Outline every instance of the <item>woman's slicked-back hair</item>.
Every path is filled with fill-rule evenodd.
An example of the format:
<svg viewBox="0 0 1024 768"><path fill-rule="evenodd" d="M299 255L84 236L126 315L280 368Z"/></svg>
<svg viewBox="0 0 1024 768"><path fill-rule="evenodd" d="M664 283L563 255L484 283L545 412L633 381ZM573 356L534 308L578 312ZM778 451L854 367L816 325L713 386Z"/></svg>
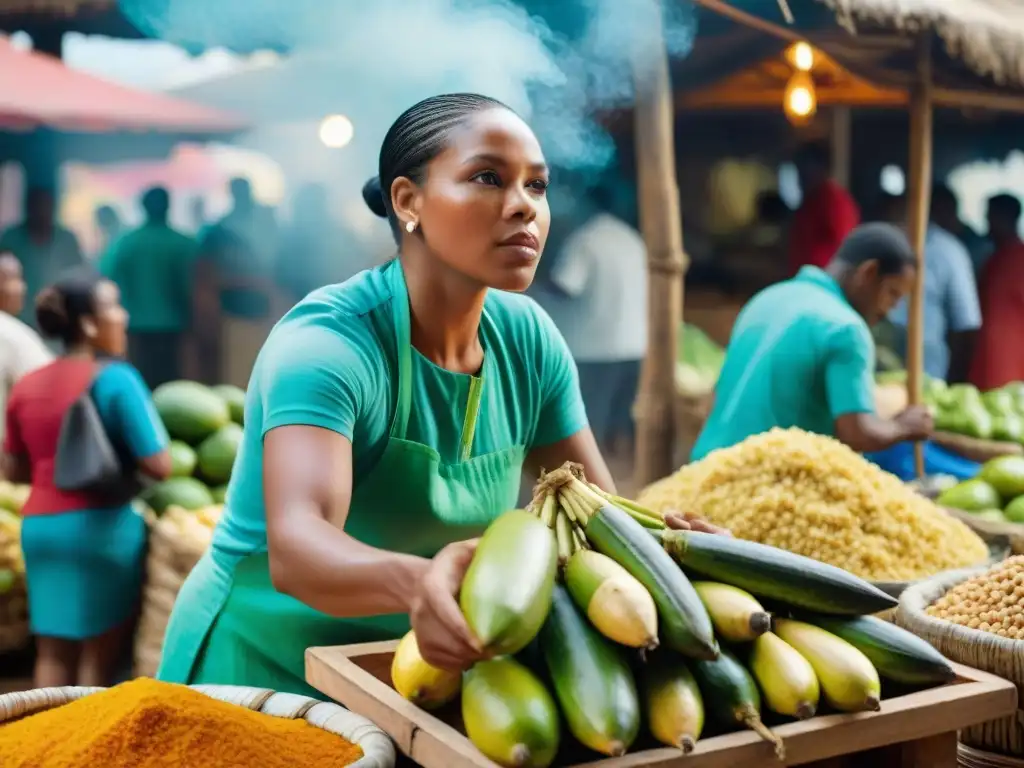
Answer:
<svg viewBox="0 0 1024 768"><path fill-rule="evenodd" d="M405 177L417 183L423 182L427 164L444 150L451 131L475 113L497 108L511 109L499 101L482 95L469 93L457 93L434 96L417 103L401 114L392 125L383 140L379 160L378 175L367 182L363 189L364 200L376 215L388 218L397 239L400 227L391 204L390 193L392 184L396 178Z"/></svg>
<svg viewBox="0 0 1024 768"><path fill-rule="evenodd" d="M94 313L96 288L104 279L100 273L88 267L77 268L62 276L54 283L42 289L37 296L35 302L37 324L44 337L59 340L67 346L79 341L82 319Z"/></svg>

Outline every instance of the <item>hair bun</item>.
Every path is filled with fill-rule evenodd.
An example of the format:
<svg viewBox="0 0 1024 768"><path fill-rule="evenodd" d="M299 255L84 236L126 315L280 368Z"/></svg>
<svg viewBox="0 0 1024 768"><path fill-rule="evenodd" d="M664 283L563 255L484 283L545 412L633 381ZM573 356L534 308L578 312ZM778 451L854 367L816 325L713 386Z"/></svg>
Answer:
<svg viewBox="0 0 1024 768"><path fill-rule="evenodd" d="M35 300L36 317L38 326L44 337L49 338L62 338L66 334L69 320L64 299L60 291L51 285L40 291Z"/></svg>
<svg viewBox="0 0 1024 768"><path fill-rule="evenodd" d="M387 218L387 209L385 205L381 184L378 176L373 176L363 185L362 194L364 201L373 213L379 217L383 218Z"/></svg>

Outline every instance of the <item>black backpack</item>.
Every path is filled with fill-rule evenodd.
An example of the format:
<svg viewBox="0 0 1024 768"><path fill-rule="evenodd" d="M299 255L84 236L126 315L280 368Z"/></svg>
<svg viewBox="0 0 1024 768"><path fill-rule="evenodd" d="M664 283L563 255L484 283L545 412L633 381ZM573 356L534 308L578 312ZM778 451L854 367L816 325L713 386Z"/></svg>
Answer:
<svg viewBox="0 0 1024 768"><path fill-rule="evenodd" d="M107 365L99 362L90 385L65 412L62 420L54 466L54 485L60 490L97 495L98 506L115 507L128 503L150 485L149 479L138 471L135 459L125 447L112 440L108 434L92 396L93 384Z"/></svg>

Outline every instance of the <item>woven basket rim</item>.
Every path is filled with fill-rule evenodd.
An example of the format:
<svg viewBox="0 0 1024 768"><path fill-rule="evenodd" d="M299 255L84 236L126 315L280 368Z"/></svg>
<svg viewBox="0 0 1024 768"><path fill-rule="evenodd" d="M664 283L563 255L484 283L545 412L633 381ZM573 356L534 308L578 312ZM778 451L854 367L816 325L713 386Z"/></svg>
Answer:
<svg viewBox="0 0 1024 768"><path fill-rule="evenodd" d="M967 511L946 507L940 507L943 511L961 521L975 532L984 537L1005 536L1009 538L1024 535L1024 523L986 521Z"/></svg>
<svg viewBox="0 0 1024 768"><path fill-rule="evenodd" d="M189 685L188 687L217 700L265 714L292 719L303 719L311 725L335 734L360 747L364 755L347 768L393 768L397 759L394 744L386 733L368 719L332 702L326 702L309 697L253 687L225 685ZM0 695L0 727L7 721L55 708L103 691L108 688L68 686L60 688L43 688ZM341 719L329 728L324 726L333 719Z"/></svg>
<svg viewBox="0 0 1024 768"><path fill-rule="evenodd" d="M958 742L958 756L962 757L986 760L993 762L998 761L1008 768L1011 766L1024 766L1024 758L1006 755L970 746L962 742Z"/></svg>
<svg viewBox="0 0 1024 768"><path fill-rule="evenodd" d="M1021 455L1024 450L1020 444L1015 442L978 438L951 432L941 431L936 431L931 439L935 442L941 444L956 445L977 450L981 452L991 452L997 455Z"/></svg>
<svg viewBox="0 0 1024 768"><path fill-rule="evenodd" d="M1010 639L934 617L925 612L928 606L955 586L990 570L992 565L985 565L948 572L915 584L904 591L900 598L896 616L898 623L918 634L925 632L944 635L968 643L982 643L1009 653L1024 654L1024 640Z"/></svg>

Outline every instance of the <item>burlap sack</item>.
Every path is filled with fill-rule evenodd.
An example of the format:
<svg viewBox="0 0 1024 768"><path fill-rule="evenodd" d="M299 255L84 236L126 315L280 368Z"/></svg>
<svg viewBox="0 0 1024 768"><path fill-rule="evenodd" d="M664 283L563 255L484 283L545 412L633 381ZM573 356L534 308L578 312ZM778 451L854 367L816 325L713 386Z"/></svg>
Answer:
<svg viewBox="0 0 1024 768"><path fill-rule="evenodd" d="M164 637L173 604L186 577L202 556L210 542L212 531L198 520L194 513L172 508L162 518L151 520L146 582L143 593L142 608L134 645L134 672L136 676L155 676L159 665Z"/></svg>

